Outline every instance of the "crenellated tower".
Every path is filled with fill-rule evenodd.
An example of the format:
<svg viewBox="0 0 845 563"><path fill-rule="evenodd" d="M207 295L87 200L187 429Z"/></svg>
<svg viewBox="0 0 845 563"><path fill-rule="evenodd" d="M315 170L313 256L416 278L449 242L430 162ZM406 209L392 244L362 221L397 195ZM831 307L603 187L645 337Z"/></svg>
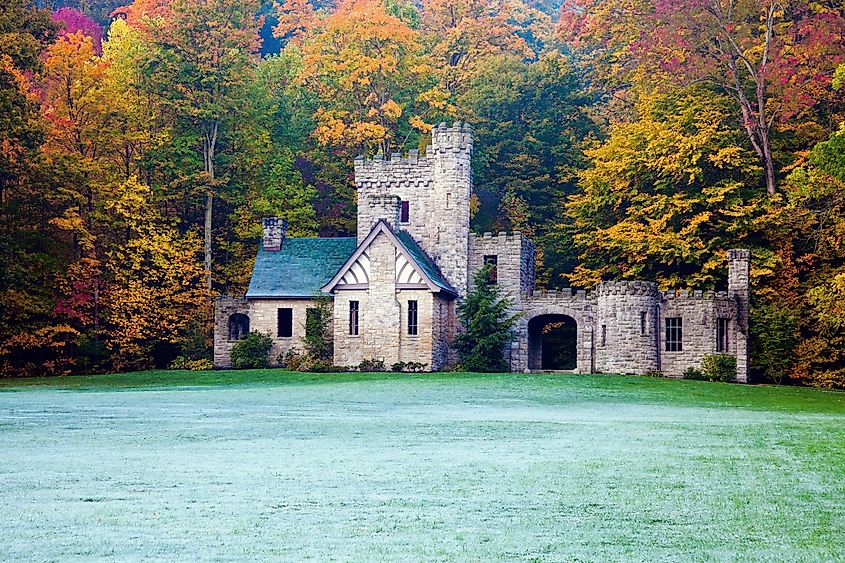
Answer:
<svg viewBox="0 0 845 563"><path fill-rule="evenodd" d="M357 236L360 243L380 219L385 219L393 228L408 231L435 262L451 285L464 297L467 290L470 211L469 205L473 187L472 180L471 159L473 148L473 131L470 125L457 122L449 128L444 122L432 129L432 141L425 155L419 155L416 150L409 151L407 157L395 152L388 160L380 155L372 159L357 158L355 162L355 179L358 195L358 217Z"/></svg>

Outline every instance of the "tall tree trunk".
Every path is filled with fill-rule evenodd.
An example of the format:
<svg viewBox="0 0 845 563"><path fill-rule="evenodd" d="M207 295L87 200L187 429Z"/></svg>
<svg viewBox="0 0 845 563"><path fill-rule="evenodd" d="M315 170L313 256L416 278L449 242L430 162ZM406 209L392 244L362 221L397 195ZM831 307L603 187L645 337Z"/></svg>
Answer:
<svg viewBox="0 0 845 563"><path fill-rule="evenodd" d="M206 271L206 286L208 291L211 292L212 286L212 276L211 272L212 264L212 221L213 201L214 197L209 188L209 191L206 196L206 203L204 229L204 268Z"/></svg>
<svg viewBox="0 0 845 563"><path fill-rule="evenodd" d="M204 268L206 271L206 287L210 296L212 289L212 232L213 228L212 219L213 215L214 187L214 160L219 123L215 121L206 129L203 144L204 169L207 175L208 184L207 189L204 228Z"/></svg>

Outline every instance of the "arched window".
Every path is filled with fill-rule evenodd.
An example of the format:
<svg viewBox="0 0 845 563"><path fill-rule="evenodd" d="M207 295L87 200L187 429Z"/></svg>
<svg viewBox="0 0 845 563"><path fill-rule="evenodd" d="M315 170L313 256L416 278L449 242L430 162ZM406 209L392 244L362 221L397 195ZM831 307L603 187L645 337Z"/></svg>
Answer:
<svg viewBox="0 0 845 563"><path fill-rule="evenodd" d="M236 313L231 315L230 316L228 322L228 340L240 340L245 338L249 332L249 318L246 314Z"/></svg>

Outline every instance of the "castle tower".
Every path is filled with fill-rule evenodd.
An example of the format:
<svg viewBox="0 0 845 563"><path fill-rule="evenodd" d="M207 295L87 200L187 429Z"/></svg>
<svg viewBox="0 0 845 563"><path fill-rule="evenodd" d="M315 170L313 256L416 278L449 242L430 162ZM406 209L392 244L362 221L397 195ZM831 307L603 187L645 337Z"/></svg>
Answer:
<svg viewBox="0 0 845 563"><path fill-rule="evenodd" d="M360 244L379 220L384 218L394 229L407 231L434 261L449 282L462 297L466 294L468 277L469 223L469 204L472 191L471 159L473 147L473 130L468 124L455 123L451 128L442 123L432 129L432 143L423 157L413 150L405 157L397 153L390 156L389 161L380 156L368 160L360 157L355 160L355 179L358 195L358 220L357 233Z"/></svg>
<svg viewBox="0 0 845 563"><path fill-rule="evenodd" d="M423 247L437 263L444 275L463 298L467 292L470 212L469 205L473 188L471 162L473 147L473 132L469 124L456 123L450 128L443 123L432 130L432 144L429 150L433 161L433 181L428 194L429 216L428 221L428 240L423 239Z"/></svg>
<svg viewBox="0 0 845 563"><path fill-rule="evenodd" d="M733 249L727 251L728 267L728 294L736 300L737 306L737 320L734 334L736 350L737 366L737 382L748 383L748 369L749 359L748 338L750 298L750 251L746 249Z"/></svg>
<svg viewBox="0 0 845 563"><path fill-rule="evenodd" d="M658 303L660 295L656 284L652 282L636 281L623 281L619 282L603 282L596 288L597 304L597 314L596 331L594 338L595 346L596 370L600 373L642 374L650 370L655 370L659 368L658 345Z"/></svg>

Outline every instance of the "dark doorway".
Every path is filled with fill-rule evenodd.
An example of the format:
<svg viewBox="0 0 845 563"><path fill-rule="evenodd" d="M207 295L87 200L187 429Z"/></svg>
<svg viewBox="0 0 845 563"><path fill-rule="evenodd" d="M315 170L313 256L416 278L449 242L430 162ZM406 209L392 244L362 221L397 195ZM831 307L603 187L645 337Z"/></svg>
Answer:
<svg viewBox="0 0 845 563"><path fill-rule="evenodd" d="M529 343L529 368L536 370L573 370L577 368L577 323L572 317L560 314L549 314L535 317L530 320L528 325Z"/></svg>
<svg viewBox="0 0 845 563"><path fill-rule="evenodd" d="M228 322L228 341L245 339L249 332L249 318L246 314L236 313L231 315L230 316Z"/></svg>

